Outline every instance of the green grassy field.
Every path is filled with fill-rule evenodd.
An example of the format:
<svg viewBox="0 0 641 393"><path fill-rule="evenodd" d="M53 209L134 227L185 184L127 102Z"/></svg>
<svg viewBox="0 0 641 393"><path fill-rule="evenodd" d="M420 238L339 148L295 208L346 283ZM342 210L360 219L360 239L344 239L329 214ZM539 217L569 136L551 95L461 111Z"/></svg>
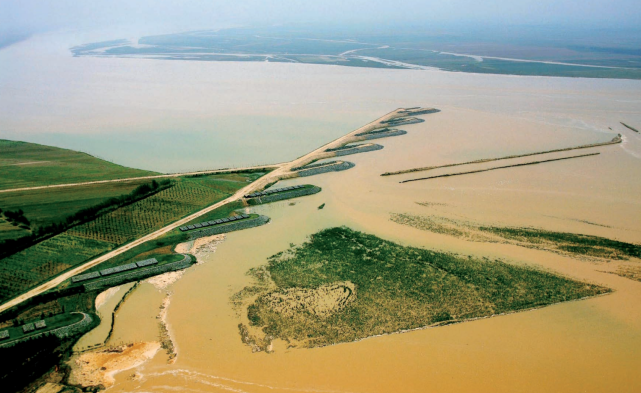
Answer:
<svg viewBox="0 0 641 393"><path fill-rule="evenodd" d="M515 265L496 260L481 259L404 246L342 227L327 229L312 235L308 242L272 256L265 267L274 283L269 292L259 296L246 310L250 325L266 336L288 340L295 345L313 347L352 341L371 336L418 328L439 323L449 323L532 308L609 292L607 288L573 280L533 268ZM240 327L244 342L252 342L246 328ZM266 342L258 337L254 342ZM326 305L336 302L331 308Z"/></svg>
<svg viewBox="0 0 641 393"><path fill-rule="evenodd" d="M138 180L129 182L118 182L83 186L0 193L0 208L4 210L23 210L30 223L31 230L20 228L0 219L0 240L13 239L31 234L34 228L46 226L64 221L69 216L79 211L96 205L109 199L128 194L140 185L150 183L150 180Z"/></svg>
<svg viewBox="0 0 641 393"><path fill-rule="evenodd" d="M76 314L64 313L45 318L46 328L40 329L36 329L25 334L20 326L15 326L6 329L9 331L10 337L4 341L10 341L16 339L28 337L35 334L48 331L75 323L82 319L82 314ZM22 324L29 322L34 322L41 319L38 316L31 321L27 320L22 322Z"/></svg>
<svg viewBox="0 0 641 393"><path fill-rule="evenodd" d="M0 190L59 184L138 177L143 176L157 175L158 173L125 167L102 160L87 154L71 150L31 143L5 140L0 139Z"/></svg>
<svg viewBox="0 0 641 393"><path fill-rule="evenodd" d="M260 173L221 174L186 178L176 178L173 186L144 199L103 215L95 220L75 227L6 258L0 260L0 301L6 300L65 270L163 227L198 210L224 199L260 175ZM139 253L169 245L159 242L141 249ZM129 254L130 258L138 256Z"/></svg>

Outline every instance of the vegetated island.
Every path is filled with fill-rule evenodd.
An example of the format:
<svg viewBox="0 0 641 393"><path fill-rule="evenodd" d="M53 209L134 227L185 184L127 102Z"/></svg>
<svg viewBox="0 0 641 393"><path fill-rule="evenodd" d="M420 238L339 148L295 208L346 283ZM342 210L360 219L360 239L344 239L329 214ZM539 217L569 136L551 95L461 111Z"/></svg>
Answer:
<svg viewBox="0 0 641 393"><path fill-rule="evenodd" d="M245 299L255 299L247 308L248 326L241 322L239 329L243 341L255 350L269 350L272 340L276 338L287 340L290 345L309 348L354 341L373 336L447 324L545 306L559 302L574 300L606 293L609 289L588 283L576 281L534 268L514 265L497 260L482 259L404 246L344 227L337 227L321 231L311 236L309 241L270 257L266 266L251 271L257 281L255 286L246 288L231 298L237 305Z"/></svg>
<svg viewBox="0 0 641 393"><path fill-rule="evenodd" d="M357 67L423 70L434 68L450 71L491 74L528 75L575 77L641 79L641 69L632 66L628 57L618 48L603 58L604 54L599 51L590 51L592 60L585 60L584 53L578 53L575 59L560 57L553 61L474 56L429 49L441 46L432 41L434 36L414 32L410 35L401 33L383 37L357 33L352 31L347 35L334 32L302 31L298 29L291 30L286 27L267 27L263 28L234 28L211 31L198 31L142 37L134 41L124 40L115 40L85 44L69 48L73 56L142 58L157 60L272 62L330 65ZM447 47L451 48L453 43L448 39ZM612 58L613 52L622 58Z"/></svg>
<svg viewBox="0 0 641 393"><path fill-rule="evenodd" d="M581 234L558 232L537 228L524 228L489 226L460 221L438 216L431 216L427 217L409 214L392 214L390 220L399 224L405 225L421 230L448 235L473 241L500 242L561 253L572 256L623 260L631 258L641 258L641 245L623 242L601 237Z"/></svg>

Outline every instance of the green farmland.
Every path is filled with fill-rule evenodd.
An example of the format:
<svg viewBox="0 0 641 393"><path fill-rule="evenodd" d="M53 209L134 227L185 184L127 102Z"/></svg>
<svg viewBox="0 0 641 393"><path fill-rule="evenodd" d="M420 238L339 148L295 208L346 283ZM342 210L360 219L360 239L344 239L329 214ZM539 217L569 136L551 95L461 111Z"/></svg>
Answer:
<svg viewBox="0 0 641 393"><path fill-rule="evenodd" d="M148 197L105 214L90 222L79 225L10 256L0 260L0 301L6 300L72 267L124 244L161 228L179 219L224 199L240 188L265 173L236 173L232 174L219 174L186 178L176 178L172 186Z"/></svg>
<svg viewBox="0 0 641 393"><path fill-rule="evenodd" d="M115 179L157 175L158 173L125 167L102 160L87 154L71 150L31 143L5 140L0 139L0 166L2 173L0 180L0 190L50 185Z"/></svg>
<svg viewBox="0 0 641 393"><path fill-rule="evenodd" d="M45 189L0 193L0 209L7 211L23 210L25 216L30 222L30 229L22 228L7 221L0 219L0 242L9 239L13 239L31 234L34 229L47 226L64 221L68 217L81 210L95 206L110 199L131 193L137 187L143 184L148 184L152 180L143 179L127 182L118 182L72 187Z"/></svg>

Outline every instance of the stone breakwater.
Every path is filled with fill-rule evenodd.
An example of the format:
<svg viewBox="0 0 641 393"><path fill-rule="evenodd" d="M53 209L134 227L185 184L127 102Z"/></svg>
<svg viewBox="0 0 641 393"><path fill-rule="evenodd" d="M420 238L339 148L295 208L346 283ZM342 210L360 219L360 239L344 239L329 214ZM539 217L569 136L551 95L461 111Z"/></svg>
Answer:
<svg viewBox="0 0 641 393"><path fill-rule="evenodd" d="M441 112L439 111L441 110L433 108L427 109L415 108L410 108L400 112L403 113L409 116L413 116L429 114Z"/></svg>
<svg viewBox="0 0 641 393"><path fill-rule="evenodd" d="M332 149L328 149L327 152L334 152L336 156L343 156L360 153L379 150L383 149L383 145L373 144L361 144L359 145L349 146L345 146L340 148Z"/></svg>
<svg viewBox="0 0 641 393"><path fill-rule="evenodd" d="M345 161L334 161L325 164L312 167L304 167L296 172L299 177L313 176L318 174L336 171L341 171L349 169L355 166L353 163Z"/></svg>
<svg viewBox="0 0 641 393"><path fill-rule="evenodd" d="M46 335L54 335L60 339L63 339L83 333L89 330L92 324L93 319L91 315L83 312L75 313L72 314L82 314L83 319L79 321L69 325L32 335L12 341L0 344L0 348L8 348L24 340L30 340L43 337Z"/></svg>
<svg viewBox="0 0 641 393"><path fill-rule="evenodd" d="M263 225L269 222L270 218L262 215L256 218L241 220L227 224L221 225L190 231L188 234L190 241L202 237L215 235L246 229Z"/></svg>
<svg viewBox="0 0 641 393"><path fill-rule="evenodd" d="M373 131L357 134L356 136L360 140L370 140L389 137L405 135L407 131L396 129L385 129L378 131Z"/></svg>
<svg viewBox="0 0 641 393"><path fill-rule="evenodd" d="M189 255L185 255L182 260L166 264L156 265L152 267L139 269L126 273L91 282L84 285L85 290L88 291L98 290L104 288L123 284L128 282L137 281L153 276L172 271L183 269L191 266L194 262Z"/></svg>
<svg viewBox="0 0 641 393"><path fill-rule="evenodd" d="M407 125L421 123L425 121L424 119L416 118L411 117L413 118L397 118L381 122L382 123L387 125L390 126Z"/></svg>
<svg viewBox="0 0 641 393"><path fill-rule="evenodd" d="M248 199L248 204L252 205L256 205L268 203L294 198L310 195L318 193L322 190L320 187L315 186L313 187L308 187L291 191L278 193L259 197L252 198Z"/></svg>

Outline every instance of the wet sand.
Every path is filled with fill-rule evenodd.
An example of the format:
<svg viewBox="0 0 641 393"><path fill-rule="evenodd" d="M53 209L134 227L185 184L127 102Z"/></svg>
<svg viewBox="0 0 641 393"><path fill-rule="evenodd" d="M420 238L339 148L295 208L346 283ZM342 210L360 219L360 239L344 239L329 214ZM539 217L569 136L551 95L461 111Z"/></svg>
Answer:
<svg viewBox="0 0 641 393"><path fill-rule="evenodd" d="M388 221L391 213L429 214L486 224L539 226L551 230L578 232L636 242L641 238L641 211L638 197L641 185L629 181L641 175L639 161L622 146L601 148L597 160L578 162L567 161L545 166L522 167L464 177L403 184L379 176L385 170L480 158L496 151L516 154L522 151L553 148L610 138L611 132L553 126L465 109L450 108L439 114L426 116L426 123L404 127L408 135L381 140L384 150L349 157L357 166L348 171L286 181L281 186L311 182L323 188L321 193L296 200L292 207L288 201L254 207L252 211L270 216L273 220L266 226L229 234L214 254L204 257L207 263L187 270L182 279L172 285L172 304L167 317L181 354L176 363L168 366L165 357L157 356L145 365L144 379L133 381L117 375L117 389L156 391L171 386L205 392L229 391L258 392L268 391L411 392L439 391L458 392L533 392L550 391L633 392L641 389L638 354L641 349L641 283L603 272L614 268L622 262L592 262L506 244L475 243L399 225ZM533 265L578 279L597 283L615 289L611 295L514 314L315 349L287 349L285 343L276 340L273 354L255 353L240 341L237 325L240 321L228 300L230 296L252 281L245 274L248 269L265 263L267 257L303 240L317 230L334 225L344 225L404 244L501 259L512 263ZM122 340L136 338L139 327L134 320L118 319ZM131 307L141 311L159 301L140 292ZM627 148L638 152L640 142L630 139ZM425 207L415 202L434 203Z"/></svg>

